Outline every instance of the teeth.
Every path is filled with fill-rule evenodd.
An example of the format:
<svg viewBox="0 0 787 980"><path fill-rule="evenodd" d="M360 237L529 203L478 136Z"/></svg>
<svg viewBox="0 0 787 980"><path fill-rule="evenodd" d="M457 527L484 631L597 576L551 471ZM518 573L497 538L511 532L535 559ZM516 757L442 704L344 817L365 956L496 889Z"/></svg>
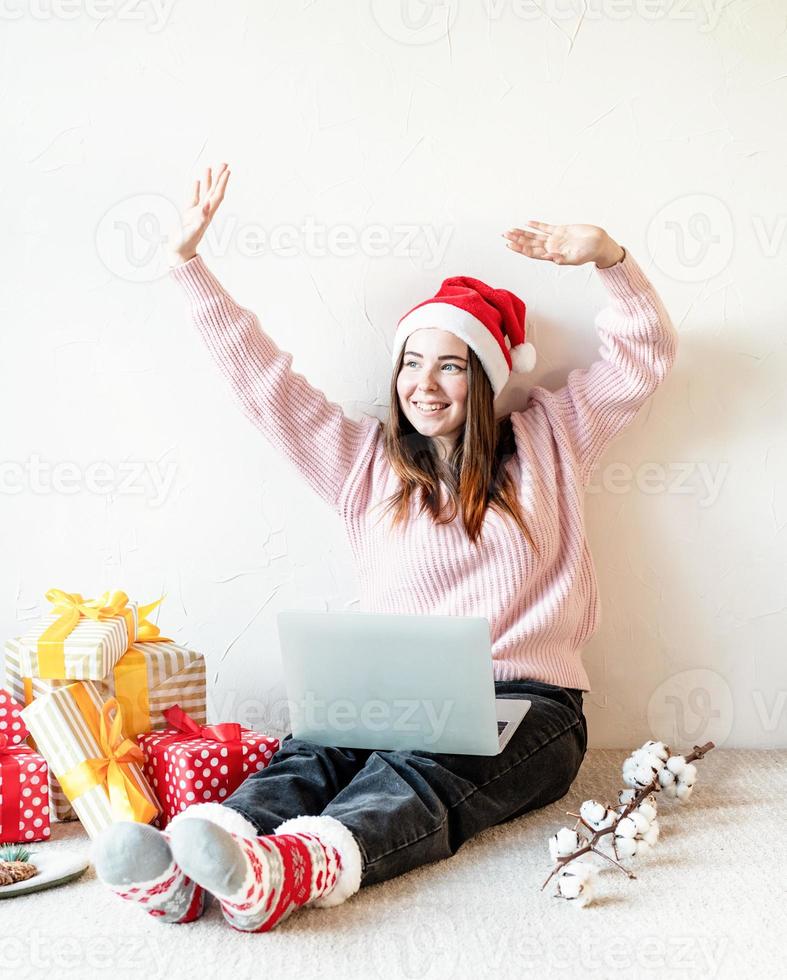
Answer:
<svg viewBox="0 0 787 980"><path fill-rule="evenodd" d="M448 406L446 405L442 405L432 406L421 403L416 403L417 407L422 411L427 412L433 412L441 409Z"/></svg>

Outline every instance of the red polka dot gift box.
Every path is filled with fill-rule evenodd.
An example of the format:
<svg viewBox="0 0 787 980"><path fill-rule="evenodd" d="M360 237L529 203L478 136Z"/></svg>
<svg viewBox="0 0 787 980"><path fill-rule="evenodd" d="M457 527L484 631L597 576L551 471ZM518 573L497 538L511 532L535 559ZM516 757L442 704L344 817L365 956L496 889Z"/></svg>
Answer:
<svg viewBox="0 0 787 980"><path fill-rule="evenodd" d="M50 833L48 786L48 765L44 758L25 743L28 732L20 713L23 706L14 701L9 692L0 687L0 843L15 843L48 840Z"/></svg>
<svg viewBox="0 0 787 980"><path fill-rule="evenodd" d="M162 712L171 728L137 735L137 742L145 757L143 770L161 805L162 813L159 817L159 826L163 829L175 815L193 803L208 802L222 802L251 774L266 767L279 747L279 739L233 723L200 726L177 704Z"/></svg>

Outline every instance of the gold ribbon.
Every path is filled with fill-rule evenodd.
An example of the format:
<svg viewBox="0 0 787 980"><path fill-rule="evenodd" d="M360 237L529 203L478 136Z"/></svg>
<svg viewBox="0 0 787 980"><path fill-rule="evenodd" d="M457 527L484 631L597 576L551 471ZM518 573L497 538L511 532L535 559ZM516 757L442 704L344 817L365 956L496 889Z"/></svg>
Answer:
<svg viewBox="0 0 787 980"><path fill-rule="evenodd" d="M144 642L158 642L169 641L168 637L160 636L160 628L147 620L147 615L162 602L165 596L152 603L139 607L135 619L134 610L128 607L128 595L120 590L108 591L98 598L86 600L78 593L70 594L58 589L50 589L45 596L53 605L53 611L60 616L55 622L49 625L37 641L38 667L38 677L48 679L61 679L67 676L65 660L65 641L83 616L97 621L123 617L126 625L127 637L127 648L137 640Z"/></svg>
<svg viewBox="0 0 787 980"><path fill-rule="evenodd" d="M136 637L136 632L134 611L127 606L128 596L122 591L105 592L100 598L86 600L78 593L70 594L58 589L50 589L45 596L53 605L55 613L59 614L59 618L44 630L37 642L38 664L38 677L50 679L64 678L66 674L64 642L83 616L96 621L105 620L122 616L125 620L129 645Z"/></svg>
<svg viewBox="0 0 787 980"><path fill-rule="evenodd" d="M105 786L108 794L113 821L128 820L147 824L157 816L159 809L139 790L139 782L130 767L131 762L140 765L145 762L142 751L123 731L123 714L115 698L107 699L99 712L81 684L77 683L68 688L80 713L90 727L100 747L101 756L87 759L58 777L61 787L71 802L97 786ZM115 715L110 722L110 715L114 709Z"/></svg>

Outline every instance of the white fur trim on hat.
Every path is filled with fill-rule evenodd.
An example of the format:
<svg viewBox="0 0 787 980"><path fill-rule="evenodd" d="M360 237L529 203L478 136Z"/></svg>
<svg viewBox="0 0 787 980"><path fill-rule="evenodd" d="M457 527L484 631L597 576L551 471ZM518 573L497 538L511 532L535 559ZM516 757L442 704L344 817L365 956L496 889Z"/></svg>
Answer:
<svg viewBox="0 0 787 980"><path fill-rule="evenodd" d="M341 904L358 891L360 887L362 868L362 859L359 846L350 830L337 819L328 815L303 815L286 820L273 831L276 835L302 832L317 836L323 843L332 845L340 854L342 866L337 880L331 891L309 904L315 907L326 908Z"/></svg>
<svg viewBox="0 0 787 980"><path fill-rule="evenodd" d="M165 832L169 832L172 826L182 820L192 818L199 818L207 820L240 837L253 838L259 836L256 827L246 818L236 810L217 802L193 803L175 815L165 828Z"/></svg>

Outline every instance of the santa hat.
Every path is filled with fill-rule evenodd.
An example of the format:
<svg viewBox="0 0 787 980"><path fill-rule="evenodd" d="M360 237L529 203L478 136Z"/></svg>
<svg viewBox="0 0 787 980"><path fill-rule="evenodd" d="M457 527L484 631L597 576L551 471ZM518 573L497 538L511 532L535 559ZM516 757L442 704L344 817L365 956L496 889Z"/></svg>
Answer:
<svg viewBox="0 0 787 980"><path fill-rule="evenodd" d="M466 342L478 357L488 376L496 397L508 381L511 373L523 374L533 370L536 362L536 351L532 344L526 341L525 328L526 305L519 297L505 289L496 289L475 278L463 276L446 278L435 296L416 305L398 321L393 343L393 363L396 367L399 355L410 334L421 328L436 327L453 333Z"/></svg>

